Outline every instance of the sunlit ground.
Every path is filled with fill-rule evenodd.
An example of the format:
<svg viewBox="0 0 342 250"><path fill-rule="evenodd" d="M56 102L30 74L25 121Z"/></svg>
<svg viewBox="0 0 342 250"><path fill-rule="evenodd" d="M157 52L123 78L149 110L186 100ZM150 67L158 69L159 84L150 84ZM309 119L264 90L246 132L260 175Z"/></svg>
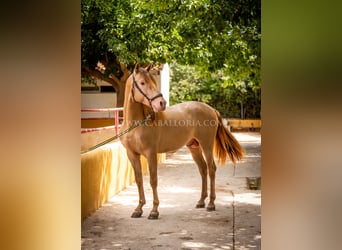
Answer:
<svg viewBox="0 0 342 250"><path fill-rule="evenodd" d="M169 153L163 165L158 173L158 184L160 220L152 221L146 219L152 205L153 198L148 175L144 177L144 186L146 203L142 220L134 220L129 217L131 213L137 205L139 199L136 185L132 184L109 200L104 206L111 210L107 218L98 217L104 229L98 228L96 223L82 239L82 246L90 246L98 243L102 249L139 249L143 243L149 245L151 249L204 249L220 250L229 249L235 250L254 249L261 250L261 210L261 190L248 190L246 183L246 177L260 177L260 160L261 156L260 149L260 134L252 133L234 133L235 137L241 142L242 146L248 149L244 160L236 165L236 171L234 175L232 163L226 163L224 167L218 167L216 174L216 211L208 213L205 209L196 209L195 205L200 197L201 189L201 178L196 166L186 147L182 148L175 153ZM131 231L137 232L137 228L141 228L139 241L134 237L128 236L124 238L117 236L118 231L109 234L113 231L118 230L119 226ZM157 229L153 231L153 225L159 225ZM162 226L166 223L170 223L168 227ZM110 236L104 237L107 232ZM190 225L196 225L191 229ZM102 224L108 222L107 226ZM104 239L109 239L105 243Z"/></svg>
<svg viewBox="0 0 342 250"><path fill-rule="evenodd" d="M234 197L234 201L240 203L250 204L257 205L261 205L261 194L259 193L242 193L238 194L235 194Z"/></svg>

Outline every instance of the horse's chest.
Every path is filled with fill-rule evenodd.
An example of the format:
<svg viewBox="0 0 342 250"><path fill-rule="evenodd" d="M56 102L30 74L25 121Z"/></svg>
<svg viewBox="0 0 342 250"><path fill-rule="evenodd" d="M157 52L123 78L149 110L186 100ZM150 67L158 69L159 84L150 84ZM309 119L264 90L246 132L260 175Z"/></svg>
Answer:
<svg viewBox="0 0 342 250"><path fill-rule="evenodd" d="M125 136L121 141L125 148L141 154L147 148L151 148L153 145L153 143L151 143L151 139L148 138L144 138L147 137L141 134L136 134L132 133Z"/></svg>

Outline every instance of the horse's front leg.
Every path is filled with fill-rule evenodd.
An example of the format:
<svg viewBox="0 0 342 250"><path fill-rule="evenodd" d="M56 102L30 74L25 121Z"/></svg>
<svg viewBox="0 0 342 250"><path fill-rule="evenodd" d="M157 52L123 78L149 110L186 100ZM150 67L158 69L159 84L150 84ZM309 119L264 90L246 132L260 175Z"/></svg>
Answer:
<svg viewBox="0 0 342 250"><path fill-rule="evenodd" d="M133 152L127 150L127 155L131 163L134 170L135 180L137 185L139 196L139 201L138 205L134 211L131 216L133 218L137 218L141 217L143 212L142 208L145 204L146 202L144 192L143 182L142 171L141 166L140 155Z"/></svg>
<svg viewBox="0 0 342 250"><path fill-rule="evenodd" d="M157 172L157 154L155 153L152 153L147 156L149 168L150 178L150 184L152 188L153 192L153 207L148 218L149 219L158 219L159 214L158 210L159 202L157 187L158 183Z"/></svg>

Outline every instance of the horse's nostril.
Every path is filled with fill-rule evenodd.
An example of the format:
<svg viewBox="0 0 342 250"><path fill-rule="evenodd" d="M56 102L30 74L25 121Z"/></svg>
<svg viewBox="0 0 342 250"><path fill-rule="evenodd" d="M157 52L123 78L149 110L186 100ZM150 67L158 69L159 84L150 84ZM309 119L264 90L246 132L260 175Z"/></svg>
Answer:
<svg viewBox="0 0 342 250"><path fill-rule="evenodd" d="M163 107L164 104L161 100L160 102L160 106Z"/></svg>

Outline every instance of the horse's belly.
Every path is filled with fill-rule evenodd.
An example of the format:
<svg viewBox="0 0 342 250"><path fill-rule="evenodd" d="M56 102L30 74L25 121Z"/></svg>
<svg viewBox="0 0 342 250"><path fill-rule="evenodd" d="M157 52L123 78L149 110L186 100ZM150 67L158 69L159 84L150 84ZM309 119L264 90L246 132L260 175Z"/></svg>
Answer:
<svg viewBox="0 0 342 250"><path fill-rule="evenodd" d="M188 143L192 138L192 134L184 128L180 130L175 128L168 128L170 129L165 129L161 131L158 145L158 153L160 153L174 151L180 148Z"/></svg>

